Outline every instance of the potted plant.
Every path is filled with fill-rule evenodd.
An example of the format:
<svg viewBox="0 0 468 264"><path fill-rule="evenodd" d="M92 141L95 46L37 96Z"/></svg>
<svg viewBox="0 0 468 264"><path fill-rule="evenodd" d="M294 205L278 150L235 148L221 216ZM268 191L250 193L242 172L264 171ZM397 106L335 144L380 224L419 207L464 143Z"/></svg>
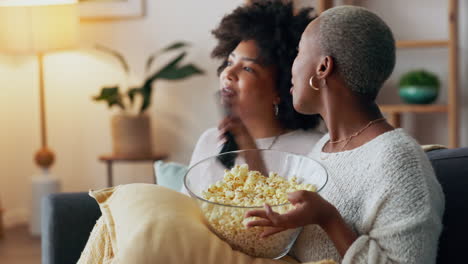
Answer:
<svg viewBox="0 0 468 264"><path fill-rule="evenodd" d="M113 153L118 156L129 157L147 156L152 154L151 143L151 132L150 119L146 112L151 104L153 84L158 79L171 81L185 79L192 76L203 74L205 72L192 63L185 64L181 62L187 54L186 48L190 45L184 42L176 42L153 54L147 59L145 67L146 77L141 84L122 89L117 85L103 87L98 95L94 96L93 100L107 103L109 108L116 107L121 110L118 114L114 115L111 122L113 149ZM109 53L117 58L121 64L127 76L127 80L130 79L130 70L128 64L125 59L119 52L103 46L96 46L98 49ZM177 56L173 57L168 63L156 70L151 71L153 64L161 54L173 51L179 51Z"/></svg>
<svg viewBox="0 0 468 264"><path fill-rule="evenodd" d="M399 94L402 99L407 103L414 104L429 104L435 101L436 97L437 98L440 85L440 82L438 78L435 74L425 70L415 70L407 73L402 76L399 83Z"/></svg>

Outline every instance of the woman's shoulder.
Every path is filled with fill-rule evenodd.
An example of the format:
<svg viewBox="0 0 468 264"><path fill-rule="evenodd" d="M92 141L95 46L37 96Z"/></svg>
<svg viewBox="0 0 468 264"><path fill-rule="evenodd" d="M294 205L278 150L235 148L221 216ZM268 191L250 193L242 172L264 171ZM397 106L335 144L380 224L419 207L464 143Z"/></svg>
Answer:
<svg viewBox="0 0 468 264"><path fill-rule="evenodd" d="M430 188L441 189L436 179L435 174L429 159L418 142L402 129L396 129L383 136L375 147L373 151L375 157L374 161L377 169L384 175L391 175L385 180L394 185L399 186L403 188L424 189Z"/></svg>
<svg viewBox="0 0 468 264"><path fill-rule="evenodd" d="M216 153L218 146L217 147L218 139L218 133L216 128L209 128L202 133L197 142L194 149L190 163L190 164L194 164L196 162L202 159L213 155Z"/></svg>
<svg viewBox="0 0 468 264"><path fill-rule="evenodd" d="M209 150L216 149L219 140L218 138L219 136L218 129L214 127L210 128L209 128L202 133L199 138L196 145L196 148L209 149Z"/></svg>
<svg viewBox="0 0 468 264"><path fill-rule="evenodd" d="M402 160L413 159L422 159L427 160L427 158L418 142L405 131L400 128L385 133L379 136L372 141L367 147L368 151L370 149L374 154L378 154L380 158L386 157L386 159L397 160L404 159Z"/></svg>
<svg viewBox="0 0 468 264"><path fill-rule="evenodd" d="M201 135L200 134L199 141L213 141L213 138L215 142L216 141L218 136L218 132L217 128L214 127L206 129Z"/></svg>
<svg viewBox="0 0 468 264"><path fill-rule="evenodd" d="M371 167L382 168L387 168L391 170L400 170L395 167L402 167L402 165L418 168L419 166L419 161L427 160L427 158L422 151L421 146L409 135L402 129L394 129L378 136L365 144L354 151L355 157L362 157L375 165Z"/></svg>
<svg viewBox="0 0 468 264"><path fill-rule="evenodd" d="M395 129L377 137L376 140L367 146L367 156L369 180L374 183L373 191L383 190L396 199L409 201L405 206L425 210L427 203L433 206L438 215L443 209L444 198L441 186L437 180L431 164L427 156L415 139L402 129Z"/></svg>

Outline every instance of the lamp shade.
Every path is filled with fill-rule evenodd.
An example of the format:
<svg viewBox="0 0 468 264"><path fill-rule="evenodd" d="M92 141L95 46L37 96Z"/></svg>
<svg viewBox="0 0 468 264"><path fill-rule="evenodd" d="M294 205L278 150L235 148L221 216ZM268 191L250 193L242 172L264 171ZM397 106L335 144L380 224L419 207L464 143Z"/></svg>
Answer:
<svg viewBox="0 0 468 264"><path fill-rule="evenodd" d="M40 53L49 51L73 48L76 44L78 39L78 27L79 23L77 1L75 0L0 0L0 52L17 53Z"/></svg>

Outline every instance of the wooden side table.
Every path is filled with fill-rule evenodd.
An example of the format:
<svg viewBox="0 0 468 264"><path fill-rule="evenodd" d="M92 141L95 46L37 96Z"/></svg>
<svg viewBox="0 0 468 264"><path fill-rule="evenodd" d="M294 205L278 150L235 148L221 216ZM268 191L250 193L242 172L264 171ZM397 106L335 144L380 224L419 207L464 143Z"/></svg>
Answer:
<svg viewBox="0 0 468 264"><path fill-rule="evenodd" d="M103 155L99 157L99 160L106 163L107 165L107 186L112 188L113 184L113 163L116 162L150 162L154 163L156 161L160 160L164 160L168 158L168 155L163 153L158 153L150 156L132 157L127 157L112 155Z"/></svg>

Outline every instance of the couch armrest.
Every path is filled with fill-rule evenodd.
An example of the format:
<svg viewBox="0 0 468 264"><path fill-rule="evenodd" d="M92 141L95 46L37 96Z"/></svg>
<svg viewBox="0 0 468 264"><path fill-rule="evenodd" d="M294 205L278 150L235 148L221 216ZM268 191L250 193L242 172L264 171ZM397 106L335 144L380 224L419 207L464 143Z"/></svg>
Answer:
<svg viewBox="0 0 468 264"><path fill-rule="evenodd" d="M466 239L468 232L465 231L468 220L468 214L466 207L468 200L466 193L468 189L468 148L434 150L427 153L431 161L437 177L443 189L445 196L445 210L443 218L443 228L439 243L439 249L437 259L437 263L462 263L466 262Z"/></svg>
<svg viewBox="0 0 468 264"><path fill-rule="evenodd" d="M81 253L85 246L91 231L101 214L99 207L95 200L86 193L62 193L58 194L52 194L43 198L42 203L42 217L41 221L42 227L42 264L54 264L77 263Z"/></svg>

